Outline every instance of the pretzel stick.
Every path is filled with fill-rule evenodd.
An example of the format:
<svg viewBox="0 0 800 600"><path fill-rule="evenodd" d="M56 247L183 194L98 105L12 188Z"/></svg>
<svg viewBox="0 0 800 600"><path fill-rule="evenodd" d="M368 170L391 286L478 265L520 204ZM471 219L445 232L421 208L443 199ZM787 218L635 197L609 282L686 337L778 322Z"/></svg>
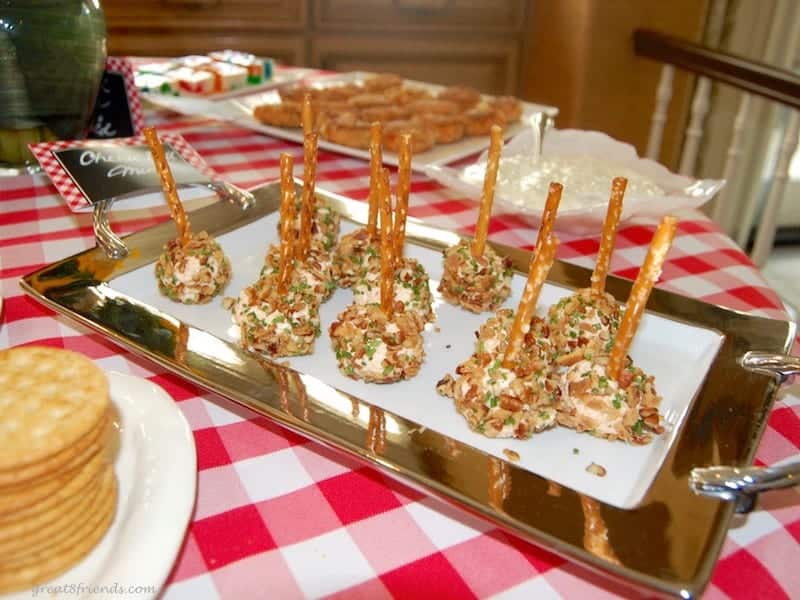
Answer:
<svg viewBox="0 0 800 600"><path fill-rule="evenodd" d="M536 246L537 252L541 242L545 240L551 233L558 209L563 189L562 184L555 182L551 182L549 186L545 207L542 214L541 224L537 238Z"/></svg>
<svg viewBox="0 0 800 600"><path fill-rule="evenodd" d="M280 184L281 190L280 221L280 250L278 284L278 290L280 294L286 294L291 276L293 265L293 255L295 232L295 212L296 194L293 176L293 158L291 154L282 153L280 157Z"/></svg>
<svg viewBox="0 0 800 600"><path fill-rule="evenodd" d="M493 124L490 131L490 144L482 194L480 209L475 238L471 246L471 255L476 258L482 256L485 248L494 197L503 139L502 127Z"/></svg>
<svg viewBox="0 0 800 600"><path fill-rule="evenodd" d="M183 247L188 243L191 237L190 225L181 202L177 193L175 182L161 142L154 127L146 127L143 131L144 137L150 149L156 170L160 177L164 194L170 210L171 216L177 227L179 244Z"/></svg>
<svg viewBox="0 0 800 600"><path fill-rule="evenodd" d="M615 177L612 182L612 189L602 233L596 264L591 277L591 290L595 293L600 293L604 291L617 231L617 227L622 209L623 199L627 183L627 179L623 177Z"/></svg>
<svg viewBox="0 0 800 600"><path fill-rule="evenodd" d="M318 134L310 133L304 136L304 165L299 242L295 250L295 257L302 261L306 260L310 247L312 231L312 218L314 210L314 201L317 159L317 148Z"/></svg>
<svg viewBox="0 0 800 600"><path fill-rule="evenodd" d="M612 347L607 368L607 375L616 381L621 374L630 345L637 329L648 299L653 287L661 272L664 261L672 243L676 231L677 220L674 216L663 217L649 247L645 261L632 287L621 322Z"/></svg>
<svg viewBox="0 0 800 600"><path fill-rule="evenodd" d="M530 322L533 316L541 289L552 266L559 241L555 235L549 235L538 248L534 258L531 262L528 278L515 317L509 337L508 344L502 363L503 368L512 368L518 356L524 337L528 331Z"/></svg>
<svg viewBox="0 0 800 600"><path fill-rule="evenodd" d="M381 230L380 251L381 270L380 287L381 308L386 316L391 319L393 315L394 293L394 268L391 213L391 202L389 188L389 177L388 170L383 169L378 182L381 214L380 223Z"/></svg>
<svg viewBox="0 0 800 600"><path fill-rule="evenodd" d="M382 127L381 123L376 121L371 124L369 149L370 155L370 177L369 206L367 229L370 237L374 237L377 233L377 226L378 214L380 206L380 199L378 189L381 175L382 161Z"/></svg>
<svg viewBox="0 0 800 600"><path fill-rule="evenodd" d="M304 137L312 133L314 129L314 118L311 94L310 92L305 92L302 105L302 113L301 118L304 135Z"/></svg>
<svg viewBox="0 0 800 600"><path fill-rule="evenodd" d="M410 188L411 157L412 153L411 144L411 134L406 133L401 135L400 140L396 201L394 223L394 254L395 262L398 263L402 260L404 252L404 245Z"/></svg>

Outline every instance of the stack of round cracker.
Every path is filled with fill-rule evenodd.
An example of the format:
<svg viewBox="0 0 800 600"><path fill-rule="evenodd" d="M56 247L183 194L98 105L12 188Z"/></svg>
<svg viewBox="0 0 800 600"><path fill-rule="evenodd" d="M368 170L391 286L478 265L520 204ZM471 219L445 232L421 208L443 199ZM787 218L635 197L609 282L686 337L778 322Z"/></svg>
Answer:
<svg viewBox="0 0 800 600"><path fill-rule="evenodd" d="M44 582L67 570L89 553L105 534L115 513L117 486L111 463L110 448L111 419L108 383L104 373L89 360L78 353L43 347L21 347L0 351L0 593L24 589Z"/></svg>

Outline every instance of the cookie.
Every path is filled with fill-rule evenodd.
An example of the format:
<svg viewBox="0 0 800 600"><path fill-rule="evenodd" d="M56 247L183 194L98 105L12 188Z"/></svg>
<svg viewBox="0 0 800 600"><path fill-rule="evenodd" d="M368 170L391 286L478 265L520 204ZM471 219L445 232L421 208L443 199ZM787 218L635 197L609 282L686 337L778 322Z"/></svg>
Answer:
<svg viewBox="0 0 800 600"><path fill-rule="evenodd" d="M109 403L108 381L103 372L90 360L75 352L45 347L27 346L0 351L0 441L0 481L9 478L3 475L58 455L71 448L95 428L107 410Z"/></svg>

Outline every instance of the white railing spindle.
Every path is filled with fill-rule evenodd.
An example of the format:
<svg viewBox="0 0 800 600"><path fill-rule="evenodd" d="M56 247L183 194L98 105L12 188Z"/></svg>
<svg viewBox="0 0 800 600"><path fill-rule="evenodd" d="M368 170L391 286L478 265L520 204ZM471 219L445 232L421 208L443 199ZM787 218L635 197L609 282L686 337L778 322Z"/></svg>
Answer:
<svg viewBox="0 0 800 600"><path fill-rule="evenodd" d="M733 126L722 177L727 182L732 182L737 171L742 151L744 126L750 111L752 98L750 94L744 93L741 98ZM734 213L734 198L728 193L730 188L725 186L717 195L712 216L713 220L730 233L732 228L731 220Z"/></svg>
<svg viewBox="0 0 800 600"><path fill-rule="evenodd" d="M751 258L756 265L760 267L765 263L771 251L773 245L777 223L777 217L783 200L791 159L798 146L798 138L800 134L800 112L792 110L789 121L783 137L776 165L773 179L765 205L760 224L757 231Z"/></svg>
<svg viewBox="0 0 800 600"><path fill-rule="evenodd" d="M708 111L711 88L711 80L701 76L698 80L691 108L691 118L685 134L685 139L680 162L679 173L688 176L692 176L700 146L700 142L703 134L703 128L705 117Z"/></svg>
<svg viewBox="0 0 800 600"><path fill-rule="evenodd" d="M667 112L672 95L672 86L675 69L672 65L665 65L662 69L656 95L656 101L651 121L651 125L646 153L646 157L652 160L658 161L663 137L663 133L667 117Z"/></svg>

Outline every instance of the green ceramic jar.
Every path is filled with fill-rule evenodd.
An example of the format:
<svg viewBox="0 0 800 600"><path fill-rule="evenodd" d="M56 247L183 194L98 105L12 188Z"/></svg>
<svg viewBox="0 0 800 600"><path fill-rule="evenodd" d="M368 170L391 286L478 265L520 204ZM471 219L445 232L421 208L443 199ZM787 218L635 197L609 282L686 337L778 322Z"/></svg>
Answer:
<svg viewBox="0 0 800 600"><path fill-rule="evenodd" d="M106 57L106 31L104 15L98 0L0 0L0 166L20 167L33 161L26 144L51 139L75 139L84 137L97 93Z"/></svg>

